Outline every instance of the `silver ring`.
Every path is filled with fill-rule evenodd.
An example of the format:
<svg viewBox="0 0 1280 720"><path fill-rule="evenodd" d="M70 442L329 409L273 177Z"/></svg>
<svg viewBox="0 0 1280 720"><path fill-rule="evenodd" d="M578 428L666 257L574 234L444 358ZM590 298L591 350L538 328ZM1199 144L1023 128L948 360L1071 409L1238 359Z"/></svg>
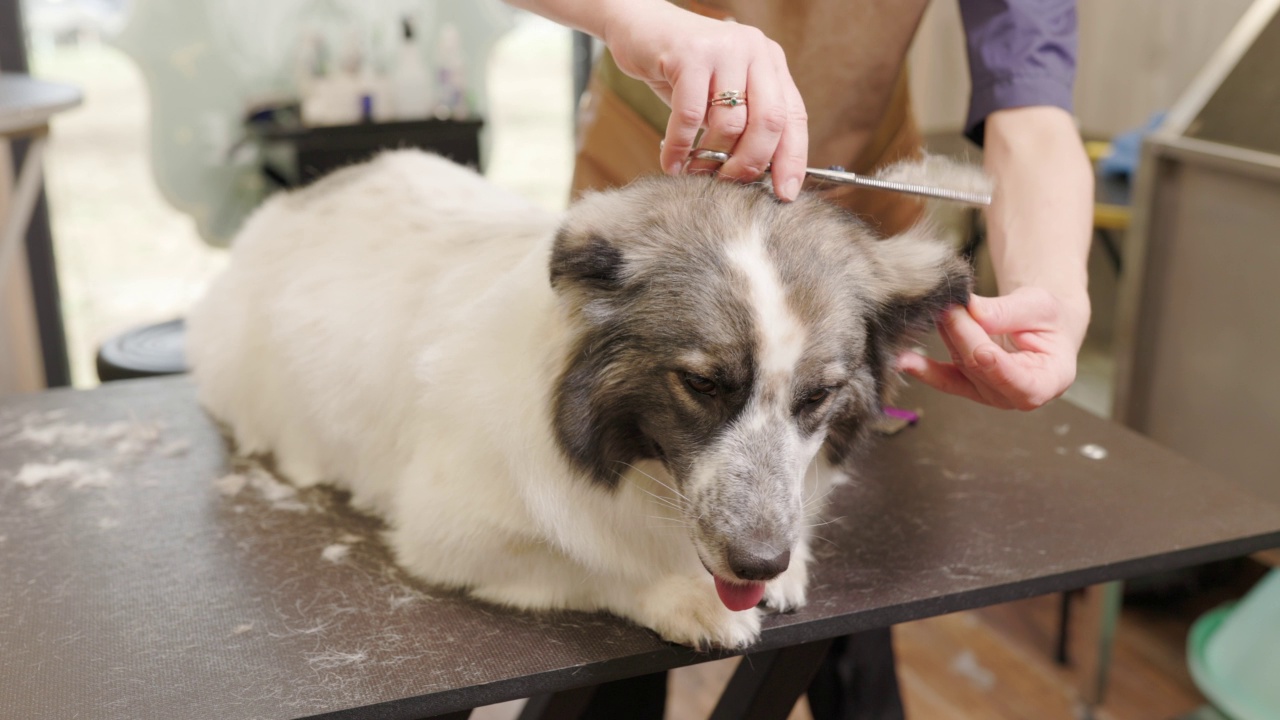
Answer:
<svg viewBox="0 0 1280 720"><path fill-rule="evenodd" d="M693 149L689 155L689 160L703 160L715 162L722 164L727 163L731 158L730 153L705 149Z"/></svg>

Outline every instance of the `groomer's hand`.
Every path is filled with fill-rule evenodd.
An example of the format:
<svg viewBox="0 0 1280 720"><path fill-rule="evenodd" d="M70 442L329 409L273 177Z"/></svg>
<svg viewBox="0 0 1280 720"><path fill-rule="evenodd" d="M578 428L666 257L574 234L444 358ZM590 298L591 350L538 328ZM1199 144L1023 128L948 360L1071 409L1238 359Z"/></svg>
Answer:
<svg viewBox="0 0 1280 720"><path fill-rule="evenodd" d="M938 330L950 353L951 363L938 362L915 352L904 352L898 359L898 368L940 390L1004 409L1032 410L1061 395L1073 382L1076 372L1076 356L1088 324L1089 308L1087 294L1074 299L1058 297L1042 288L1023 287L1005 296L993 298L972 296L968 307L954 306L939 319Z"/></svg>
<svg viewBox="0 0 1280 720"><path fill-rule="evenodd" d="M906 353L898 359L899 368L938 389L1001 408L1033 409L1063 394L1075 378L1077 356L1091 316L1086 271L1092 224L1093 175L1073 120L1067 112L1056 107L1032 106L996 111L986 119L984 165L995 182L992 205L987 213L988 237L993 267L1002 295L994 298L972 296L968 307L951 307L937 323L951 356L951 363L935 362L916 353Z"/></svg>
<svg viewBox="0 0 1280 720"><path fill-rule="evenodd" d="M700 129L707 128L698 147L732 154L724 165L699 160L689 164L689 171L716 171L728 178L749 182L759 179L770 163L775 192L783 200L794 200L798 195L807 161L807 118L802 100L789 72L782 48L754 27L711 19L678 8L663 0L604 0L617 9L608 19L604 37L621 71L645 82L672 107L660 160L666 173L681 173ZM738 104L709 104L722 91L737 91L746 101Z"/></svg>

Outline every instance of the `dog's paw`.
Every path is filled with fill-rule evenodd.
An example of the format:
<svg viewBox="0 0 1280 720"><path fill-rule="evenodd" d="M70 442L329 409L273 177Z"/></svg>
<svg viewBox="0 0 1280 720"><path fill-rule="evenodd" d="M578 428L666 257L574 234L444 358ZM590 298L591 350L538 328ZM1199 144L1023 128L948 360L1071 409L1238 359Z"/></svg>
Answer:
<svg viewBox="0 0 1280 720"><path fill-rule="evenodd" d="M703 650L713 647L735 649L746 647L758 639L760 628L760 612L754 608L739 612L731 611L720 601L709 578L674 576L655 583L644 591L639 599L638 612L635 619L656 632L665 640Z"/></svg>
<svg viewBox="0 0 1280 720"><path fill-rule="evenodd" d="M794 564L784 573L766 585L763 601L766 608L775 612L790 612L798 609L806 604L808 578L807 563L800 562Z"/></svg>

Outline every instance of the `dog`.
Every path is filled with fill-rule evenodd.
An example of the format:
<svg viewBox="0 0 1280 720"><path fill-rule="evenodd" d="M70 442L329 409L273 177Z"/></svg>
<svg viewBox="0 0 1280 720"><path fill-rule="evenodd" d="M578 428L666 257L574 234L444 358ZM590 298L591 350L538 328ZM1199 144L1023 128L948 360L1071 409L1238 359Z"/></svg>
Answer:
<svg viewBox="0 0 1280 720"><path fill-rule="evenodd" d="M299 487L325 483L349 492L355 508L381 516L398 563L422 580L511 608L609 611L651 629L668 641L696 647L742 648L758 638L762 610L789 611L805 604L811 527L832 484L846 479L895 381L894 358L944 307L967 301L971 270L925 226L882 240L851 214L808 196L783 204L766 189L697 176L655 177L584 197L559 217L494 187L470 170L418 151L394 151L267 201L246 223L232 247L230 264L189 316L188 352L202 405L228 429L239 452L271 454L279 471Z"/></svg>

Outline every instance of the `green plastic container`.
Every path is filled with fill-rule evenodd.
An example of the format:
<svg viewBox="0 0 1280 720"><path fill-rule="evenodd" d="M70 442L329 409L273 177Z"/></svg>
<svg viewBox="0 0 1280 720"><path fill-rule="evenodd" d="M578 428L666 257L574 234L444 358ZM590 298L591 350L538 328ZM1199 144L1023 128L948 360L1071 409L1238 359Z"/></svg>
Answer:
<svg viewBox="0 0 1280 720"><path fill-rule="evenodd" d="M1188 641L1188 659L1190 672L1198 687L1215 706L1234 720L1280 720L1280 569L1271 572L1239 602L1219 607L1200 617L1192 627Z"/></svg>

